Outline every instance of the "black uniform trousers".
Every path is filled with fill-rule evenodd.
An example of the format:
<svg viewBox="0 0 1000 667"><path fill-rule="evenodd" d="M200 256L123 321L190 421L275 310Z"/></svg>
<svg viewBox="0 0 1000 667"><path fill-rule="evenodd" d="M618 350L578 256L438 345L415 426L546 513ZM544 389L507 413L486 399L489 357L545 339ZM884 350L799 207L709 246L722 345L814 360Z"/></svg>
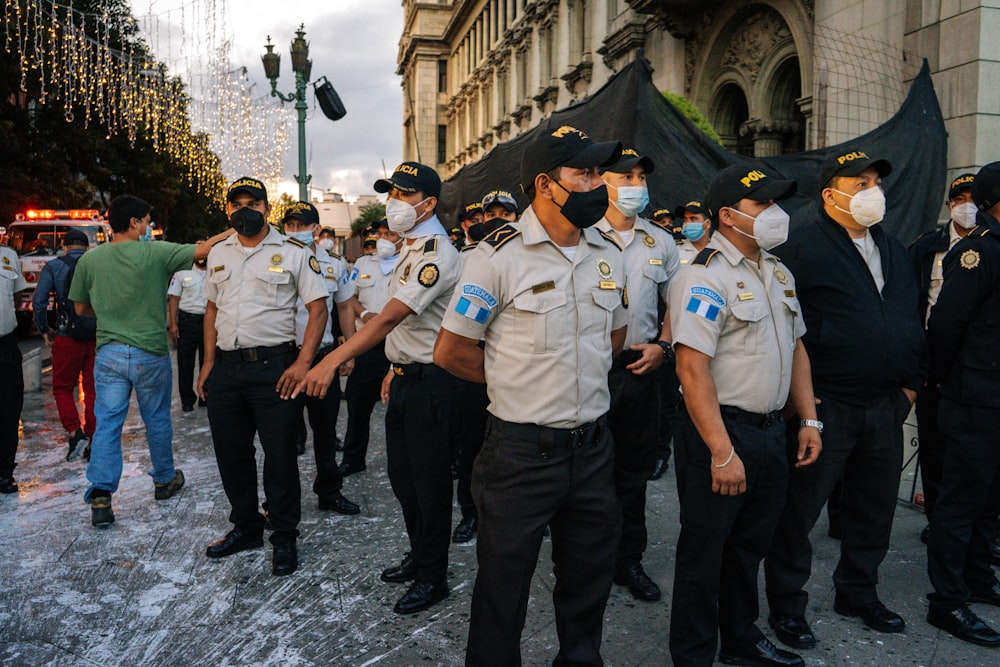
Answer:
<svg viewBox="0 0 1000 667"><path fill-rule="evenodd" d="M417 567L416 580L438 584L446 581L451 528L452 489L449 422L451 405L456 393L457 378L434 364L408 364L399 367L403 375L397 374L392 380L385 418L388 474L392 489L401 506L410 544L410 555Z"/></svg>
<svg viewBox="0 0 1000 667"><path fill-rule="evenodd" d="M712 491L711 454L682 403L679 409L674 451L680 510L681 531L677 547L669 644L674 665L678 667L707 667L714 663L718 636L725 652L740 653L750 650L764 636L755 624L759 614L758 583L759 564L767 553L785 498L788 476L784 425L775 413L765 416L723 407L723 421L736 453L742 461L746 472L746 492L736 496L723 496Z"/></svg>
<svg viewBox="0 0 1000 667"><path fill-rule="evenodd" d="M15 334L12 332L0 337L0 375L3 379L0 383L0 478L13 478L13 472L16 465L15 460L19 437L19 424L23 403L24 385L23 380L22 357Z"/></svg>
<svg viewBox="0 0 1000 667"><path fill-rule="evenodd" d="M931 520L928 548L928 574L935 591L928 596L931 606L948 612L967 602L970 593L989 591L996 581L990 562L990 544L995 534L997 516L1000 512L1000 433L996 430L1000 420L1000 408L989 408L963 405L943 397L940 402L939 423L947 438L947 450L939 499Z"/></svg>
<svg viewBox="0 0 1000 667"><path fill-rule="evenodd" d="M477 518L477 513L471 491L471 480L473 464L482 447L488 415L487 408L489 401L485 384L459 380L459 388L453 408L452 425L453 448L458 450L458 478L456 494L463 518Z"/></svg>
<svg viewBox="0 0 1000 667"><path fill-rule="evenodd" d="M370 435L370 418L375 405L380 401L381 385L389 367L389 361L385 358L384 341L370 350L358 356L355 360L354 369L348 377L345 389L345 395L348 413L342 463L353 466L366 466L366 458Z"/></svg>
<svg viewBox="0 0 1000 667"><path fill-rule="evenodd" d="M336 430L341 398L339 376L335 376L324 398L305 396L304 407L313 436L313 447L317 471L312 491L322 500L332 500L343 489L343 478L338 467L336 457ZM317 353L312 366L315 367L335 346L331 346Z"/></svg>
<svg viewBox="0 0 1000 667"><path fill-rule="evenodd" d="M194 369L196 354L200 369L204 355L204 344L203 329L204 315L179 311L177 321L179 336L177 344L178 387L182 406L194 406L197 398L193 387L194 381Z"/></svg>
<svg viewBox="0 0 1000 667"><path fill-rule="evenodd" d="M507 422L489 417L485 441L473 467L472 488L479 515L477 554L479 566L473 592L466 659L466 665L508 667L521 666L520 643L532 581L546 525L551 527L552 556L556 581L553 598L560 649L552 665L603 666L600 654L604 613L612 582L614 557L620 529L620 512L614 490L614 449L611 433L603 417L581 437L561 444L539 433L551 434L556 430Z"/></svg>
<svg viewBox="0 0 1000 667"><path fill-rule="evenodd" d="M662 364L659 370L660 382L660 392L659 433L658 437L657 458L666 462L671 458L671 443L675 435L678 408L680 403L680 383L676 373L675 359L671 357Z"/></svg>
<svg viewBox="0 0 1000 667"><path fill-rule="evenodd" d="M640 562L647 545L646 512L646 497L647 481L655 466L658 453L660 398L660 375L655 372L644 375L635 375L625 367L642 355L628 351L620 354L609 373L608 379L611 398L608 420L615 444L615 489L622 511L622 526L615 567L620 571L633 564Z"/></svg>
<svg viewBox="0 0 1000 667"><path fill-rule="evenodd" d="M302 410L301 400L283 400L276 390L279 378L295 360L298 352L293 344L276 356L253 362L228 359L219 350L208 380L208 413L215 451L223 487L232 506L230 520L236 528L251 534L262 534L264 523L258 499L254 436L258 433L264 454L263 484L270 522L274 529L271 542L297 538L301 510L300 487L295 440L295 423Z"/></svg>
<svg viewBox="0 0 1000 667"><path fill-rule="evenodd" d="M766 587L771 613L779 615L804 615L809 597L804 588L811 574L812 552L809 534L838 481L843 480L840 500L841 556L833 577L838 601L848 606L858 606L877 600L878 569L888 550L900 479L903 447L902 425L910 409L910 402L900 388L891 388L866 405L847 404L821 395L817 411L825 426L822 452L814 464L791 471L787 498L765 565ZM798 425L793 424L788 437L789 460L795 460Z"/></svg>
<svg viewBox="0 0 1000 667"><path fill-rule="evenodd" d="M946 438L938 424L938 409L940 398L938 387L928 384L922 390L916 402L916 412L919 444L918 455L924 499L924 509L929 520L939 497L943 473L946 442Z"/></svg>

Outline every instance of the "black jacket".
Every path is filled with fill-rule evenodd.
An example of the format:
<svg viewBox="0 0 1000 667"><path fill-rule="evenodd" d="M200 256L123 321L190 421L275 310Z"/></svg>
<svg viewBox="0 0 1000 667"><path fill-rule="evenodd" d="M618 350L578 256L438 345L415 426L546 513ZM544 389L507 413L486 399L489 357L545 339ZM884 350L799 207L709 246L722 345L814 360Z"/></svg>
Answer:
<svg viewBox="0 0 1000 667"><path fill-rule="evenodd" d="M940 394L962 404L1000 408L1000 222L980 212L977 225L944 259L944 282L937 302L931 313L928 329L929 342L935 351L930 370L929 382L941 385Z"/></svg>
<svg viewBox="0 0 1000 667"><path fill-rule="evenodd" d="M941 228L924 234L918 237L909 247L910 258L917 273L919 292L918 306L921 322L925 322L927 313L927 302L935 253L942 252L947 253L950 245L950 227L953 222L949 221Z"/></svg>
<svg viewBox="0 0 1000 667"><path fill-rule="evenodd" d="M924 329L917 310L918 286L912 263L903 245L877 225L869 229L880 253L885 284L880 295L868 267L845 229L821 211L819 220L799 227L788 242L774 251L793 272L807 330L803 340L810 357L815 394L851 404L864 405L888 390L903 387L918 391L924 384L926 343Z"/></svg>

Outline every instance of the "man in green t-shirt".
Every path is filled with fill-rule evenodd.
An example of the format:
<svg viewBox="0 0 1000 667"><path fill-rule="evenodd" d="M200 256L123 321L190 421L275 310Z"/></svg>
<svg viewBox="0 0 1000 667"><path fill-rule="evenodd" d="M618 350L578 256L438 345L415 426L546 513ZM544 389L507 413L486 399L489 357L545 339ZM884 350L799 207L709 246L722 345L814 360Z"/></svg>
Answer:
<svg viewBox="0 0 1000 667"><path fill-rule="evenodd" d="M183 245L164 242L138 243L148 238L151 205L138 197L123 195L112 201L108 214L109 223L114 233L111 243L100 246L82 256L77 264L69 294L78 315L97 316L97 350L94 369L96 391L95 412L97 426L91 444L91 456L87 472L90 485L83 498L91 505L93 526L106 526L115 521L110 496L117 490L122 471L121 435L133 388L145 426L152 467L155 499L160 500L172 497L184 484L184 474L173 466L170 407L172 384L172 367L169 359L166 326L166 287L173 273L190 266L194 260L206 258L212 245L232 234L230 230L198 244Z"/></svg>

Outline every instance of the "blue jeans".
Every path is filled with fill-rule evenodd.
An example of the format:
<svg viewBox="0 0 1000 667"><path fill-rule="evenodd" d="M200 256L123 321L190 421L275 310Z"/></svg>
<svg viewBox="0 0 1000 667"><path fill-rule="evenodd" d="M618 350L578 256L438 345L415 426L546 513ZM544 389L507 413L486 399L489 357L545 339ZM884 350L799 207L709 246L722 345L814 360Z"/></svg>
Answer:
<svg viewBox="0 0 1000 667"><path fill-rule="evenodd" d="M132 389L134 388L145 428L152 466L151 475L155 483L168 483L175 475L172 452L173 429L170 414L172 386L172 368L169 355L157 356L125 344L112 343L103 345L97 352L94 365L96 430L91 443L91 456L86 475L91 484L84 496L87 502L95 490L104 490L113 493L117 491L123 467L121 443L122 430L128 411Z"/></svg>

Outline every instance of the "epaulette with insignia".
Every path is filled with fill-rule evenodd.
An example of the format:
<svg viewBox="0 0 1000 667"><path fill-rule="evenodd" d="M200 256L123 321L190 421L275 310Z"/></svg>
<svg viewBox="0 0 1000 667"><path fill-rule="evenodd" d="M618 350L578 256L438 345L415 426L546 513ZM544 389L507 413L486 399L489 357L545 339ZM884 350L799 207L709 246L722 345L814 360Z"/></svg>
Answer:
<svg viewBox="0 0 1000 667"><path fill-rule="evenodd" d="M618 242L615 238L614 235L609 232L606 232L602 230L598 230L601 236L610 243L616 248L621 251L622 249Z"/></svg>
<svg viewBox="0 0 1000 667"><path fill-rule="evenodd" d="M986 226L982 226L982 232L978 234L978 237L982 237L990 233L990 229Z"/></svg>
<svg viewBox="0 0 1000 667"><path fill-rule="evenodd" d="M708 266L713 257L719 253L719 250L707 247L701 251L691 263L694 264Z"/></svg>
<svg viewBox="0 0 1000 667"><path fill-rule="evenodd" d="M478 246L478 242L472 242L474 243L467 244L462 247L460 251L461 252L465 252L470 251L474 249Z"/></svg>
<svg viewBox="0 0 1000 667"><path fill-rule="evenodd" d="M497 250L511 240L521 234L520 230L509 224L504 224L485 237L481 242L486 244Z"/></svg>
<svg viewBox="0 0 1000 667"><path fill-rule="evenodd" d="M681 238L674 237L675 243L676 245L680 246L684 244L684 240L685 239Z"/></svg>
<svg viewBox="0 0 1000 667"><path fill-rule="evenodd" d="M423 247L423 253L425 254L437 252L438 244L438 237L434 236L425 243Z"/></svg>
<svg viewBox="0 0 1000 667"><path fill-rule="evenodd" d="M297 239L292 237L285 237L285 241L302 248L305 248L307 245Z"/></svg>
<svg viewBox="0 0 1000 667"><path fill-rule="evenodd" d="M331 251L328 251L328 255L333 258L341 260L344 258L342 256Z"/></svg>

